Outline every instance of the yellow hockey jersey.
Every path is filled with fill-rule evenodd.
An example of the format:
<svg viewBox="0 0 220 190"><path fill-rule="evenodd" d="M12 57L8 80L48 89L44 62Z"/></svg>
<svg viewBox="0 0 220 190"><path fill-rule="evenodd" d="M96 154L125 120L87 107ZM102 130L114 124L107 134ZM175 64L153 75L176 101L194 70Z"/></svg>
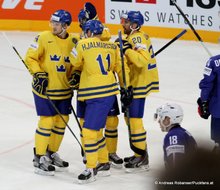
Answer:
<svg viewBox="0 0 220 190"><path fill-rule="evenodd" d="M78 100L83 101L89 99L109 96L114 95L119 93L118 86L114 73L115 71L118 75L119 81L121 86L123 86L122 67L119 49L118 49L117 45L112 42L107 41L103 41L96 37L88 38L80 40L75 49L74 47L71 54L71 62L74 66L82 69L79 88L78 93ZM129 69L125 63L125 73L126 83L128 87L130 85L129 78Z"/></svg>
<svg viewBox="0 0 220 190"><path fill-rule="evenodd" d="M140 31L138 31L128 36L127 39L131 45L132 45L133 49L128 49L125 53L127 61L127 63L130 69L130 81L134 91L134 98L143 98L150 94L152 92L158 92L159 90L159 81L157 65L156 60L154 56L152 45L149 37L144 33Z"/></svg>
<svg viewBox="0 0 220 190"><path fill-rule="evenodd" d="M103 41L109 41L111 39L111 35L109 29L106 27L105 26L101 35L101 38L99 38ZM84 33L83 31L80 35L80 39L84 39L85 37L84 38Z"/></svg>
<svg viewBox="0 0 220 190"><path fill-rule="evenodd" d="M99 38L103 41L109 41L111 39L111 35L109 29L106 27L105 26L101 35L101 38Z"/></svg>
<svg viewBox="0 0 220 190"><path fill-rule="evenodd" d="M32 75L38 72L44 72L48 73L48 81L47 94L51 99L55 100L66 99L72 97L72 91L68 82L71 75L72 70L72 66L70 62L70 53L72 49L78 42L78 37L69 34L69 35L66 39L62 39L53 34L49 30L41 33L36 37L34 41L30 46L27 51L25 59L25 62L29 70ZM32 88L33 92L42 98L46 98L46 96L39 94Z"/></svg>

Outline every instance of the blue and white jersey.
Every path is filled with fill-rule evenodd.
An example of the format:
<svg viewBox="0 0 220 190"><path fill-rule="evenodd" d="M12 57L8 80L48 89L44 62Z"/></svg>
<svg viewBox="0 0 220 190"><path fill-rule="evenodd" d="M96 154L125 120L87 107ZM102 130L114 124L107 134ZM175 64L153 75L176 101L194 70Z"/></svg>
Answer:
<svg viewBox="0 0 220 190"><path fill-rule="evenodd" d="M177 126L172 127L167 134L164 139L164 143L163 147L164 151L164 159L166 167L171 168L169 167L174 167L176 163L180 161L186 156L196 149L197 145L196 141L195 140L190 133L179 125L175 125Z"/></svg>
<svg viewBox="0 0 220 190"><path fill-rule="evenodd" d="M203 75L204 75L204 78L200 81L199 86L200 90L201 88L201 92L200 96L202 101L209 101L209 111L213 117L218 118L220 118L220 55L216 55L216 56L211 57L206 64Z"/></svg>

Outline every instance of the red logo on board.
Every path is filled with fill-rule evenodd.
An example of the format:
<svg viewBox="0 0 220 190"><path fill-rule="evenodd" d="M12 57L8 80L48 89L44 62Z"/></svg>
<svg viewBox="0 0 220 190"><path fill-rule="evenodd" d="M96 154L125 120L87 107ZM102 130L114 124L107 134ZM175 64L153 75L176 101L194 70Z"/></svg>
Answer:
<svg viewBox="0 0 220 190"><path fill-rule="evenodd" d="M136 0L136 3L143 3L156 4L156 0Z"/></svg>

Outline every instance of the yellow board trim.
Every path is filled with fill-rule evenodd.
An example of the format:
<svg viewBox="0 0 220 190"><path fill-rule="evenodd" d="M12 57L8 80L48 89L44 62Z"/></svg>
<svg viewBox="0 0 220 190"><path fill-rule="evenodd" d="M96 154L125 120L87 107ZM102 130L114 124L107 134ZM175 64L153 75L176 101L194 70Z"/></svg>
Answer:
<svg viewBox="0 0 220 190"><path fill-rule="evenodd" d="M185 29L175 28L156 27L143 26L141 29L147 33L150 37L160 38L164 38L171 39L175 37L177 35L182 31ZM204 42L220 43L219 42L220 36L220 32L198 30L197 30L196 31L200 36ZM197 37L195 35L192 30L187 28L187 33L186 33L179 39L186 40L193 40L198 41ZM111 34L115 35L117 34L119 29L121 29L123 32L123 28L119 25L107 24L106 25L110 30Z"/></svg>
<svg viewBox="0 0 220 190"><path fill-rule="evenodd" d="M37 31L50 30L49 23L49 21L42 21L22 20L0 20L0 30L8 30L29 31ZM171 39L173 38L180 33L183 29L172 28L156 27L142 26L142 30L147 32L148 33L150 37ZM197 30L198 33L201 37L204 42L220 43L219 42L220 36L220 32ZM123 30L123 29L120 24L116 25L117 24L107 24L105 25L109 28L112 35L117 35L119 29ZM184 40L193 40L197 41L198 40L192 30L188 28L187 33L182 36L181 39ZM78 22L73 22L69 28L69 32L80 33L81 31L80 27Z"/></svg>

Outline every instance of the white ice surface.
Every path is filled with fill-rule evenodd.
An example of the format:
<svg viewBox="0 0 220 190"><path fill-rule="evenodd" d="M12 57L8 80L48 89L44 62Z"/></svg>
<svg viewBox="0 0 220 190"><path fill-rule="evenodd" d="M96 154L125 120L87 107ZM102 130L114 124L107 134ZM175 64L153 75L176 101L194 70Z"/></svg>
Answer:
<svg viewBox="0 0 220 190"><path fill-rule="evenodd" d="M32 165L33 154L32 149L34 145L34 134L37 124L38 119L35 112L33 99L31 91L31 77L23 64L1 32L0 33L0 119L1 123L0 132L0 189L3 190L65 190L125 190L140 190L153 189L155 180L156 173L163 168L163 155L162 148L163 138L165 134L161 132L158 125L153 119L153 114L158 106L166 102L174 102L180 104L184 110L184 119L182 126L190 131L197 141L200 146L207 146L212 149L213 143L210 139L210 120L202 120L198 115L196 101L199 94L198 84L201 79L204 66L209 57L207 53L198 41L177 41L161 53L157 55L160 79L160 93L152 94L147 98L145 109L144 124L147 131L147 138L150 160L150 171L136 174L129 174L125 173L124 169L118 170L112 168L110 177L100 178L95 182L87 185L81 185L77 184L77 177L84 169L79 146L67 128L59 153L66 160L70 162L69 172L59 173L52 177L41 176L34 174L34 169ZM29 45L37 34L33 32L6 32L7 36L23 58ZM119 132L118 154L123 157L133 154L129 147L127 129L122 116L120 115ZM155 52L169 41L167 39L152 39ZM204 43L213 55L219 54L219 44ZM79 139L79 130L72 114L69 124ZM75 99L72 104L75 108Z"/></svg>

